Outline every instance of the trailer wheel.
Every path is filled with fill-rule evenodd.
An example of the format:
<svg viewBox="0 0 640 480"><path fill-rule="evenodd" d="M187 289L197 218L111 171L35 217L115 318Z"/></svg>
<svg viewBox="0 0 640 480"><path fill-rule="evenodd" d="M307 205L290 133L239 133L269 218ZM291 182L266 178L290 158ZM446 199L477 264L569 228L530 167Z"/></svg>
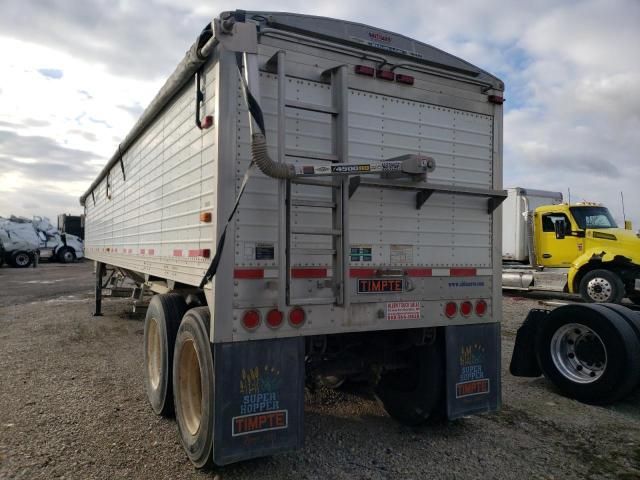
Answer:
<svg viewBox="0 0 640 480"><path fill-rule="evenodd" d="M32 257L26 252L22 251L18 251L11 255L11 265L17 268L25 268L31 265L32 261Z"/></svg>
<svg viewBox="0 0 640 480"><path fill-rule="evenodd" d="M441 404L443 395L444 367L440 342L437 342L429 346L413 347L410 353L412 367L406 369L389 371L382 376L375 389L375 394L385 410L390 416L404 425L417 426L424 424L435 414L436 407Z"/></svg>
<svg viewBox="0 0 640 480"><path fill-rule="evenodd" d="M625 318L616 312L601 305L568 305L552 311L545 322L541 326L536 339L536 352L541 369L546 377L565 395L589 404L608 404L626 396L640 381L640 369L636 368L640 363L640 340Z"/></svg>
<svg viewBox="0 0 640 480"><path fill-rule="evenodd" d="M580 294L584 301L591 303L619 303L624 296L625 292L624 284L617 274L611 271L603 269L597 269L586 273L580 282L579 287Z"/></svg>
<svg viewBox="0 0 640 480"><path fill-rule="evenodd" d="M213 352L209 337L210 313L208 307L196 307L189 310L184 317L177 334L174 357L173 380L176 417L181 442L188 457L197 468L205 468L213 466L212 456L214 403L213 404L214 382Z"/></svg>
<svg viewBox="0 0 640 480"><path fill-rule="evenodd" d="M69 247L63 247L57 254L58 260L62 263L71 263L75 261L76 259L76 255L74 251Z"/></svg>
<svg viewBox="0 0 640 480"><path fill-rule="evenodd" d="M174 293L155 295L150 302L146 315L144 330L144 383L148 398L154 412L162 416L169 416L173 414L172 376L173 354L176 335L181 320L186 310L186 305L182 296Z"/></svg>

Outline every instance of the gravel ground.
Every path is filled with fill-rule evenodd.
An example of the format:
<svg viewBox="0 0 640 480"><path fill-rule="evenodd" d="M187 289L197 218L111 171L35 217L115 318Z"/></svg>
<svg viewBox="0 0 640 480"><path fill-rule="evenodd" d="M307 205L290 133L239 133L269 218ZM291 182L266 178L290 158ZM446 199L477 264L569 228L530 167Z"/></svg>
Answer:
<svg viewBox="0 0 640 480"><path fill-rule="evenodd" d="M462 419L443 426L410 429L392 422L366 390L320 391L308 398L305 409L306 444L303 450L229 466L212 472L194 471L178 443L176 422L156 417L147 405L142 378L142 321L127 316L128 300L108 298L104 303L105 317L91 317L91 263L67 265L43 264L37 269L0 269L0 478L136 478L157 480L162 478L287 479L426 479L563 479L604 478L640 479L640 395L610 408L586 406L557 395L544 379L517 379L506 373L517 329L529 309L539 305L536 299L506 296L504 302L503 345L503 407L499 413Z"/></svg>

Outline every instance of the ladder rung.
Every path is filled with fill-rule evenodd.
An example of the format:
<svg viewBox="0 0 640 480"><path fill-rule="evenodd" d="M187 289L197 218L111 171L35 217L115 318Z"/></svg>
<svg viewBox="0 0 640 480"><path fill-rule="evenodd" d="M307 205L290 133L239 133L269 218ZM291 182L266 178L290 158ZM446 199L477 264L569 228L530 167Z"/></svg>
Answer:
<svg viewBox="0 0 640 480"><path fill-rule="evenodd" d="M334 255L337 251L334 249L329 249L309 248L292 248L292 251L298 254L305 255Z"/></svg>
<svg viewBox="0 0 640 480"><path fill-rule="evenodd" d="M300 234L319 235L334 236L338 236L342 234L342 230L328 228L308 227L303 227L299 226L297 227L292 227L291 232L293 234Z"/></svg>
<svg viewBox="0 0 640 480"><path fill-rule="evenodd" d="M336 208L336 203L331 201L313 200L305 199L301 199L291 198L291 206L302 206L324 208Z"/></svg>
<svg viewBox="0 0 640 480"><path fill-rule="evenodd" d="M290 100L287 100L285 105L287 107L316 112L329 114L333 115L337 115L337 110L331 106L320 105L316 104L309 103Z"/></svg>
<svg viewBox="0 0 640 480"><path fill-rule="evenodd" d="M321 298L312 298L294 299L290 299L289 304L293 306L296 305L313 305L320 304L318 305L334 304L337 300L334 298L319 297Z"/></svg>
<svg viewBox="0 0 640 480"><path fill-rule="evenodd" d="M305 151L301 150L293 149L287 149L285 153L287 156L303 158L321 160L323 161L338 162L339 160L336 154L329 154L318 152Z"/></svg>

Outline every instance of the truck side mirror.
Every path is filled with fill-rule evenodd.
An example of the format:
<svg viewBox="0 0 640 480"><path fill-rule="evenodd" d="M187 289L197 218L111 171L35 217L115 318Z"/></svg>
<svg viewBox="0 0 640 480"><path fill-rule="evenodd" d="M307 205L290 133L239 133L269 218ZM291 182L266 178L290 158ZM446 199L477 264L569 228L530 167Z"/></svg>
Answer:
<svg viewBox="0 0 640 480"><path fill-rule="evenodd" d="M633 230L632 223L630 220L625 220L624 224L624 228L627 230Z"/></svg>
<svg viewBox="0 0 640 480"><path fill-rule="evenodd" d="M566 228L566 222L563 220L558 220L554 222L554 227L555 235L556 239L563 239L565 238Z"/></svg>

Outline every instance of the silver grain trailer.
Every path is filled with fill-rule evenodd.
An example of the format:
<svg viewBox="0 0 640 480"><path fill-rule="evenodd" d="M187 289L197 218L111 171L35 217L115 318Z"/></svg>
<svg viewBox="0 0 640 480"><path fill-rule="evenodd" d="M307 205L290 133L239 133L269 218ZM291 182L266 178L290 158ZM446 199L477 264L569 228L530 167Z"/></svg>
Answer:
<svg viewBox="0 0 640 480"><path fill-rule="evenodd" d="M185 451L195 465L224 464L285 451L303 445L304 384L334 386L355 377L368 378L390 416L414 426L432 417L453 418L500 408L501 222L497 207L507 194L502 189L502 81L467 62L406 36L355 23L298 14L236 11L224 13L208 25L81 200L86 214L86 256L97 262L96 314L108 271L117 269L153 293L145 321L145 386L151 406L158 415L175 413Z"/></svg>

